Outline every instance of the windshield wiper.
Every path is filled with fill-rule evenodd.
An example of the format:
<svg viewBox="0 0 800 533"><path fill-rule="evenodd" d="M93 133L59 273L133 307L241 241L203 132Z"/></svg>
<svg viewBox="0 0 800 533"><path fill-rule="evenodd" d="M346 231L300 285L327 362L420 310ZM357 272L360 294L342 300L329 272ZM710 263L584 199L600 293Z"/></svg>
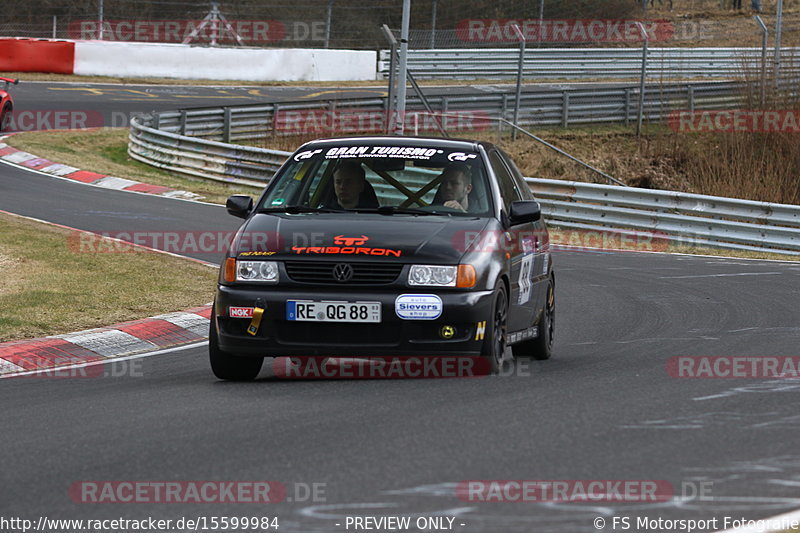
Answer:
<svg viewBox="0 0 800 533"><path fill-rule="evenodd" d="M446 215L447 213L425 210L417 208L408 208L396 206L388 206L381 206L377 208L373 208L355 209L355 211L362 212L376 212L383 215L405 214L431 216L435 216Z"/></svg>
<svg viewBox="0 0 800 533"><path fill-rule="evenodd" d="M336 209L320 207L317 208L308 206L298 205L291 205L287 206L263 208L259 210L259 213L274 213L276 212L292 214L307 213L323 213L344 212L340 209Z"/></svg>

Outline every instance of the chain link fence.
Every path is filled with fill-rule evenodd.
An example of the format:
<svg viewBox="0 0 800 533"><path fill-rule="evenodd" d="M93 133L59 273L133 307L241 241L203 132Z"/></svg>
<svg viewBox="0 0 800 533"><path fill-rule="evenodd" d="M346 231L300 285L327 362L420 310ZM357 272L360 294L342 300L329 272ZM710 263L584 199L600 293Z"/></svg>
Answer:
<svg viewBox="0 0 800 533"><path fill-rule="evenodd" d="M402 2L387 0L366 3L360 0L309 0L265 2L258 0L220 0L216 3L181 0L79 0L71 2L51 0L4 0L0 35L13 37L95 39L127 41L182 42L190 38L193 43L249 46L378 49L387 47L379 26L400 27ZM614 28L610 20L642 20L654 24L653 44L673 46L759 46L761 33L750 15L761 14L767 25L774 24L776 0L574 0L566 2L550 0L416 0L412 2L410 48L461 48L515 46L519 41L509 26L517 22L526 34L529 46L544 47L582 46L636 46L641 39L624 37L628 27ZM784 39L794 39L800 32L800 0L784 0ZM742 5L741 9L732 9L737 1Z"/></svg>

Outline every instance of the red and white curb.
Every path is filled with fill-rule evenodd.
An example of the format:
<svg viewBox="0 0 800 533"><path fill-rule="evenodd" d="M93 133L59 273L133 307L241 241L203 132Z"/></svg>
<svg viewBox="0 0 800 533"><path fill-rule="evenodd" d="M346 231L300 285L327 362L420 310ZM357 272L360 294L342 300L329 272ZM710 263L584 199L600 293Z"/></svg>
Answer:
<svg viewBox="0 0 800 533"><path fill-rule="evenodd" d="M194 343L207 339L212 308L209 305L180 312L168 313L144 319L122 323L111 326L35 339L0 343L0 375L56 368L71 365L105 360Z"/></svg>
<svg viewBox="0 0 800 533"><path fill-rule="evenodd" d="M196 200L203 197L193 192L172 189L168 187L149 184L79 169L74 167L54 162L17 149L3 142L8 136L0 137L0 159L13 164L55 176L104 188L128 191L182 199Z"/></svg>

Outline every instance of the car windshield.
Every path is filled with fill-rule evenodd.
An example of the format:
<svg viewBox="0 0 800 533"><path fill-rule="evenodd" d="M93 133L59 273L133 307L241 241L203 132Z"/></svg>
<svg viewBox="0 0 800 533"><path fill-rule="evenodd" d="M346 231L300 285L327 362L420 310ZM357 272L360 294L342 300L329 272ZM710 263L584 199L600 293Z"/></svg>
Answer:
<svg viewBox="0 0 800 533"><path fill-rule="evenodd" d="M293 155L258 206L260 212L335 212L376 213L384 215L412 215L488 216L492 208L486 174L480 154L476 152L421 146L388 146L377 144L356 145L356 144L305 149Z"/></svg>

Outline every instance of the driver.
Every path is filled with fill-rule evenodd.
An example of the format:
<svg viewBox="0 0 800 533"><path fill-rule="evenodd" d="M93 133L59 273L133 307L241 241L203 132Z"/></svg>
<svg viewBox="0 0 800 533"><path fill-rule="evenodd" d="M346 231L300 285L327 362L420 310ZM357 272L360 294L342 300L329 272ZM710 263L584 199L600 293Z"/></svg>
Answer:
<svg viewBox="0 0 800 533"><path fill-rule="evenodd" d="M346 161L339 164L334 172L333 177L334 191L338 208L351 209L358 207L365 207L364 203L372 203L363 198L367 186L364 168L358 162L352 161Z"/></svg>
<svg viewBox="0 0 800 533"><path fill-rule="evenodd" d="M469 206L469 194L472 190L472 170L470 166L462 163L454 163L446 168L441 175L440 184L438 195L443 206L467 212Z"/></svg>

